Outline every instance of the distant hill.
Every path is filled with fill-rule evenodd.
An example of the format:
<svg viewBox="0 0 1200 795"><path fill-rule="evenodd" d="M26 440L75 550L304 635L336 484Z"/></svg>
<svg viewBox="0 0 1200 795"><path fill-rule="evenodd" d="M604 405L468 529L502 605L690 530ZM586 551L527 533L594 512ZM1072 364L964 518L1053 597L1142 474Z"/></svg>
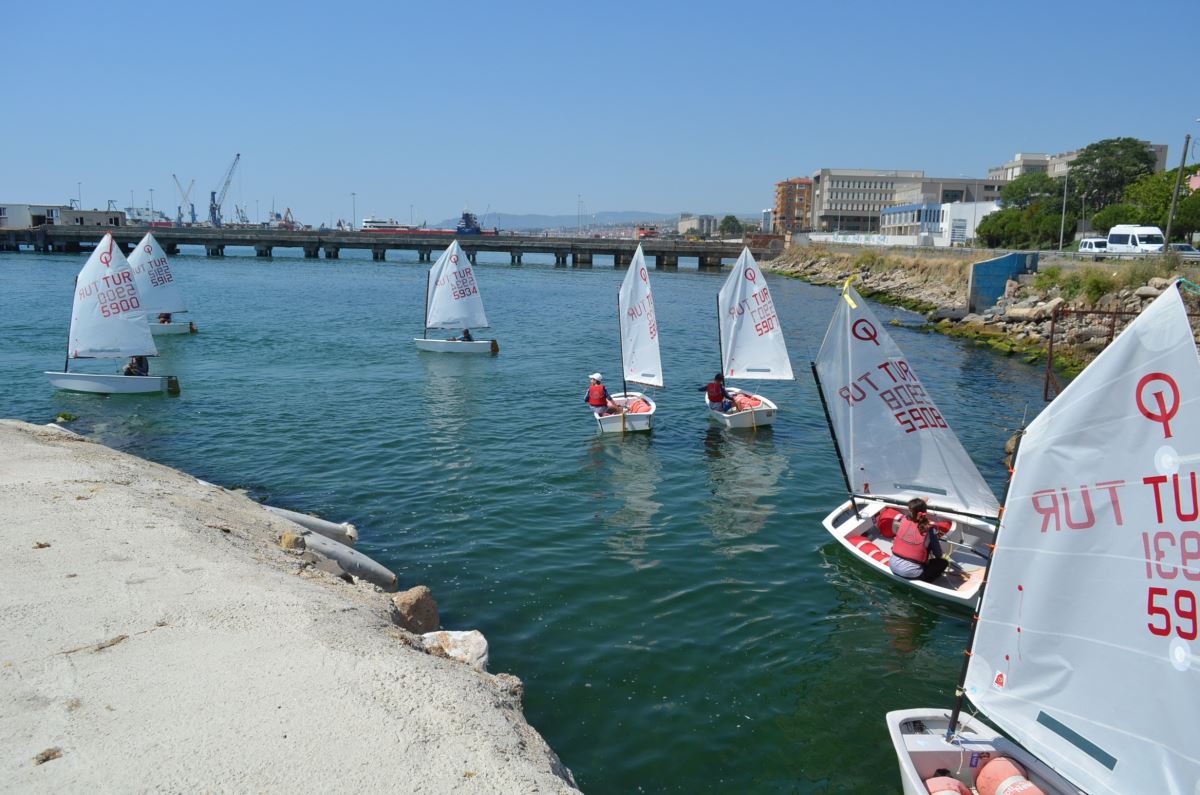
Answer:
<svg viewBox="0 0 1200 795"><path fill-rule="evenodd" d="M578 222L578 216L574 214L567 215L515 214L490 212L479 217L480 225L486 228L496 227L507 230L522 230L575 227ZM644 212L640 211L609 211L586 215L583 222L588 225L599 225L630 224L640 222L660 223L678 220L679 213ZM460 219L456 218L439 221L429 225L439 228L454 228Z"/></svg>

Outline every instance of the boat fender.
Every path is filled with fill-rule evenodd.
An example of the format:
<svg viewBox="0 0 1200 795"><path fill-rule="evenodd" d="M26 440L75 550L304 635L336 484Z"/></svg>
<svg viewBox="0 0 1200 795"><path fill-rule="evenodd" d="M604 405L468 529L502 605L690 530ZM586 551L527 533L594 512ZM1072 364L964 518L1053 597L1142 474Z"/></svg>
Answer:
<svg viewBox="0 0 1200 795"><path fill-rule="evenodd" d="M972 795L970 789L963 783L949 776L937 776L924 781L930 795Z"/></svg>
<svg viewBox="0 0 1200 795"><path fill-rule="evenodd" d="M847 537L847 541L852 545L857 548L865 555L885 565L887 564L890 558L889 554L884 552L877 546L864 536L857 535Z"/></svg>
<svg viewBox="0 0 1200 795"><path fill-rule="evenodd" d="M166 376L167 388L167 393L171 395L180 395L180 387L178 379L176 376Z"/></svg>
<svg viewBox="0 0 1200 795"><path fill-rule="evenodd" d="M1024 768L1009 758L1001 756L988 761L980 770L976 779L976 788L980 795L1044 795L1044 791L1028 780Z"/></svg>
<svg viewBox="0 0 1200 795"><path fill-rule="evenodd" d="M896 520L902 516L902 512L898 508L886 507L875 516L874 523L875 527L883 538L894 538L896 530L895 525Z"/></svg>
<svg viewBox="0 0 1200 795"><path fill-rule="evenodd" d="M497 339L492 339L491 342L490 350L493 355L499 354L500 350Z"/></svg>

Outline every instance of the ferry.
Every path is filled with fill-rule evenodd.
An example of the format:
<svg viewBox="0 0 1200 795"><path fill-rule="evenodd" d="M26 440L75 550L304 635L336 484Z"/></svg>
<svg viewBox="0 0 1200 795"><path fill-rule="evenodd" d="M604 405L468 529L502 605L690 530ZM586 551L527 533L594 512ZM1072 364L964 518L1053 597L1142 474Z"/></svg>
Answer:
<svg viewBox="0 0 1200 795"><path fill-rule="evenodd" d="M430 228L425 226L417 226L402 224L393 219L379 219L372 216L363 219L360 231L398 235L403 234L441 236L464 236L475 235L494 236L499 234L498 229L484 230L480 227L476 214L464 211L455 229Z"/></svg>

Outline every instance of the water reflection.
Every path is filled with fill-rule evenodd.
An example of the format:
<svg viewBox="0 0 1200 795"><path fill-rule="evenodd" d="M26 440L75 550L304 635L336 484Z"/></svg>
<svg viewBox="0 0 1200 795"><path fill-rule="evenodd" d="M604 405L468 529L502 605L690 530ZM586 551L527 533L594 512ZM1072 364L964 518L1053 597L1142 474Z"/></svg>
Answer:
<svg viewBox="0 0 1200 795"><path fill-rule="evenodd" d="M589 468L598 475L597 482L610 484L610 494L596 497L610 496L617 505L615 510L603 517L603 524L614 532L604 543L614 558L625 561L637 569L655 567L662 561L647 556L650 540L663 533L655 530L654 518L664 506L656 499L661 478L662 462L648 434L617 435L605 434L594 438L589 450Z"/></svg>
<svg viewBox="0 0 1200 795"><path fill-rule="evenodd" d="M724 554L734 555L749 551L763 551L768 545L736 542L758 533L776 509L774 497L780 493L779 481L788 468L788 459L776 450L774 438L770 429L763 429L750 434L729 432L717 426L709 426L704 439L704 460L708 475L707 487L710 494L701 522L710 532Z"/></svg>
<svg viewBox="0 0 1200 795"><path fill-rule="evenodd" d="M440 469L457 472L460 477L470 467L472 446L467 443L468 427L479 411L481 402L478 390L474 389L474 357L465 355L417 353L423 372L421 406L401 407L401 413L415 412L420 416L429 434L429 449Z"/></svg>

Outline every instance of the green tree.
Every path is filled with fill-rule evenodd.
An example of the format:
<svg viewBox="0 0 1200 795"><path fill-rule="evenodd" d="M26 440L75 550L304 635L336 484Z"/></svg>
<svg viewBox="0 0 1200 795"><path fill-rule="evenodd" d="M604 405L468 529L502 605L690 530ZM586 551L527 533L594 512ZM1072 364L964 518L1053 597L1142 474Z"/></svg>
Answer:
<svg viewBox="0 0 1200 795"><path fill-rule="evenodd" d="M1040 172L1022 174L1001 189L1001 200L1005 208L1010 207L1024 208L1029 206L1040 199L1050 198L1062 195L1062 185L1044 173Z"/></svg>
<svg viewBox="0 0 1200 795"><path fill-rule="evenodd" d="M727 215L721 219L719 226L719 231L722 236L734 236L742 234L744 230L740 221L733 215Z"/></svg>
<svg viewBox="0 0 1200 795"><path fill-rule="evenodd" d="M1133 205L1139 209L1138 222L1155 225L1165 229L1169 212L1171 194L1175 187L1178 169L1145 176L1127 187L1124 196L1124 204ZM1200 164L1185 168L1184 175L1185 182L1181 187L1180 203L1188 197L1189 192L1185 180L1200 169Z"/></svg>
<svg viewBox="0 0 1200 795"><path fill-rule="evenodd" d="M1105 233L1115 225L1120 224L1139 223L1141 219L1141 211L1138 207L1131 204L1122 203L1109 205L1092 216L1091 220L1093 229L1099 233Z"/></svg>
<svg viewBox="0 0 1200 795"><path fill-rule="evenodd" d="M1186 240L1200 230L1200 189L1178 201L1172 232L1173 237L1177 236Z"/></svg>
<svg viewBox="0 0 1200 795"><path fill-rule="evenodd" d="M1155 157L1143 142L1131 137L1124 137L1102 140L1086 146L1071 163L1069 178L1076 196L1088 195L1089 204L1101 209L1121 201L1127 187L1146 175L1152 174L1155 164Z"/></svg>

